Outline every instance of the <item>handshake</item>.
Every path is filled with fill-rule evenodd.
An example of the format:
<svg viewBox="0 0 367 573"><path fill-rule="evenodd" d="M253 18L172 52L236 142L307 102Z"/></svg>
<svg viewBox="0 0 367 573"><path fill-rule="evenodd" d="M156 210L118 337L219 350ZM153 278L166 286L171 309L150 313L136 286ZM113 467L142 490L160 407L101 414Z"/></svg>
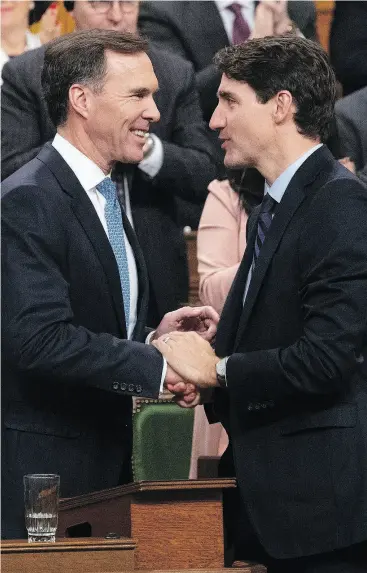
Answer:
<svg viewBox="0 0 367 573"><path fill-rule="evenodd" d="M220 359L216 356L211 344L214 342L220 315L210 306L203 307L185 307L165 315L152 338L151 342L161 353L167 362L167 370L164 385L169 391L175 395L175 400L182 408L191 408L203 402L204 391L217 386L216 365Z"/></svg>

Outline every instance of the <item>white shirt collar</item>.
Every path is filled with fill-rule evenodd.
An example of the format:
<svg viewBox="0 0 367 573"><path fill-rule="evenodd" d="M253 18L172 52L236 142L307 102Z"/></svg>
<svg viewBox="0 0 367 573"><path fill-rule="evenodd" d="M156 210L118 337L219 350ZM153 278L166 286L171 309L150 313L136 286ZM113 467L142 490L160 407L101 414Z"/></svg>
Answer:
<svg viewBox="0 0 367 573"><path fill-rule="evenodd" d="M286 170L282 172L280 176L276 179L270 188L268 184L265 180L264 194L268 193L279 204L291 180L296 172L306 160L309 156L323 145L321 143L314 146L309 150L297 159L295 162L288 166Z"/></svg>
<svg viewBox="0 0 367 573"><path fill-rule="evenodd" d="M86 192L96 187L106 176L99 166L98 166L61 135L57 133L52 143L53 147L57 150L72 170Z"/></svg>

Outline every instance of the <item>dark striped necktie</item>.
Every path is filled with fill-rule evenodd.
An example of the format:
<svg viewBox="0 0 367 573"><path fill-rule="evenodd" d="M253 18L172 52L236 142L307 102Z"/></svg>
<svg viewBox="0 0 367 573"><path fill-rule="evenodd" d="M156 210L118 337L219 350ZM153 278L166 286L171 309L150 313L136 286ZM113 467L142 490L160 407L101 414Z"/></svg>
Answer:
<svg viewBox="0 0 367 573"><path fill-rule="evenodd" d="M264 197L260 207L260 211L258 221L257 234L254 247L253 262L253 268L254 268L262 246L265 240L267 234L271 225L273 216L274 208L277 203L271 196L267 193Z"/></svg>

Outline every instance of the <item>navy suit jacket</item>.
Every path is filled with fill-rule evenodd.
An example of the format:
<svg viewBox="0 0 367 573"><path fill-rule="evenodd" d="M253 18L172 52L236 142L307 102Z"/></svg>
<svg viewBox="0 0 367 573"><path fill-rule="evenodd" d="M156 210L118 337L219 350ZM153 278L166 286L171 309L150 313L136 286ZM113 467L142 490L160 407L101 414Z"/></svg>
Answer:
<svg viewBox="0 0 367 573"><path fill-rule="evenodd" d="M2 372L3 444L2 450L3 536L20 538L24 533L22 476L27 473L56 473L61 475L61 496L67 497L117 485L130 479L132 395L156 397L160 388L163 360L155 348L142 343L146 334L145 323L148 301L148 279L143 259L133 231L124 216L125 230L134 251L138 269L139 293L137 321L132 340L127 341L122 294L117 265L108 239L91 202L72 171L61 156L50 144L46 144L37 157L4 181L2 192L2 352L3 368Z"/></svg>
<svg viewBox="0 0 367 573"><path fill-rule="evenodd" d="M363 184L333 158L324 145L311 155L294 175L278 207L255 267L244 306L243 296L257 230L258 206L251 214L247 248L223 310L216 338L216 355L229 357L227 364L228 391L215 390L214 410L229 431L233 450L235 472L246 511L261 542L269 554L278 559L308 555L350 545L367 539L367 367L367 193Z"/></svg>

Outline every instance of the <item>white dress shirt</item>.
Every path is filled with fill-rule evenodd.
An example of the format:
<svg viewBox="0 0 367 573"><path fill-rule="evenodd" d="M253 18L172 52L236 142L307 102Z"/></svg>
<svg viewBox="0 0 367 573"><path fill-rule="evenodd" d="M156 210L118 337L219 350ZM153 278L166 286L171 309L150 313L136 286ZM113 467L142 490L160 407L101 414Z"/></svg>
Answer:
<svg viewBox="0 0 367 573"><path fill-rule="evenodd" d="M26 33L26 44L25 51L37 48L41 46L41 41L38 34L34 34L27 30ZM9 61L9 57L3 48L0 48L0 74L5 63ZM4 82L0 79L0 86Z"/></svg>
<svg viewBox="0 0 367 573"><path fill-rule="evenodd" d="M228 37L230 43L232 43L233 25L235 19L235 15L228 7L233 4L234 0L215 0L218 10L223 22L224 27ZM255 2L252 0L237 0L237 2L241 7L241 12L243 17L248 24L251 33L254 27L255 13Z"/></svg>

